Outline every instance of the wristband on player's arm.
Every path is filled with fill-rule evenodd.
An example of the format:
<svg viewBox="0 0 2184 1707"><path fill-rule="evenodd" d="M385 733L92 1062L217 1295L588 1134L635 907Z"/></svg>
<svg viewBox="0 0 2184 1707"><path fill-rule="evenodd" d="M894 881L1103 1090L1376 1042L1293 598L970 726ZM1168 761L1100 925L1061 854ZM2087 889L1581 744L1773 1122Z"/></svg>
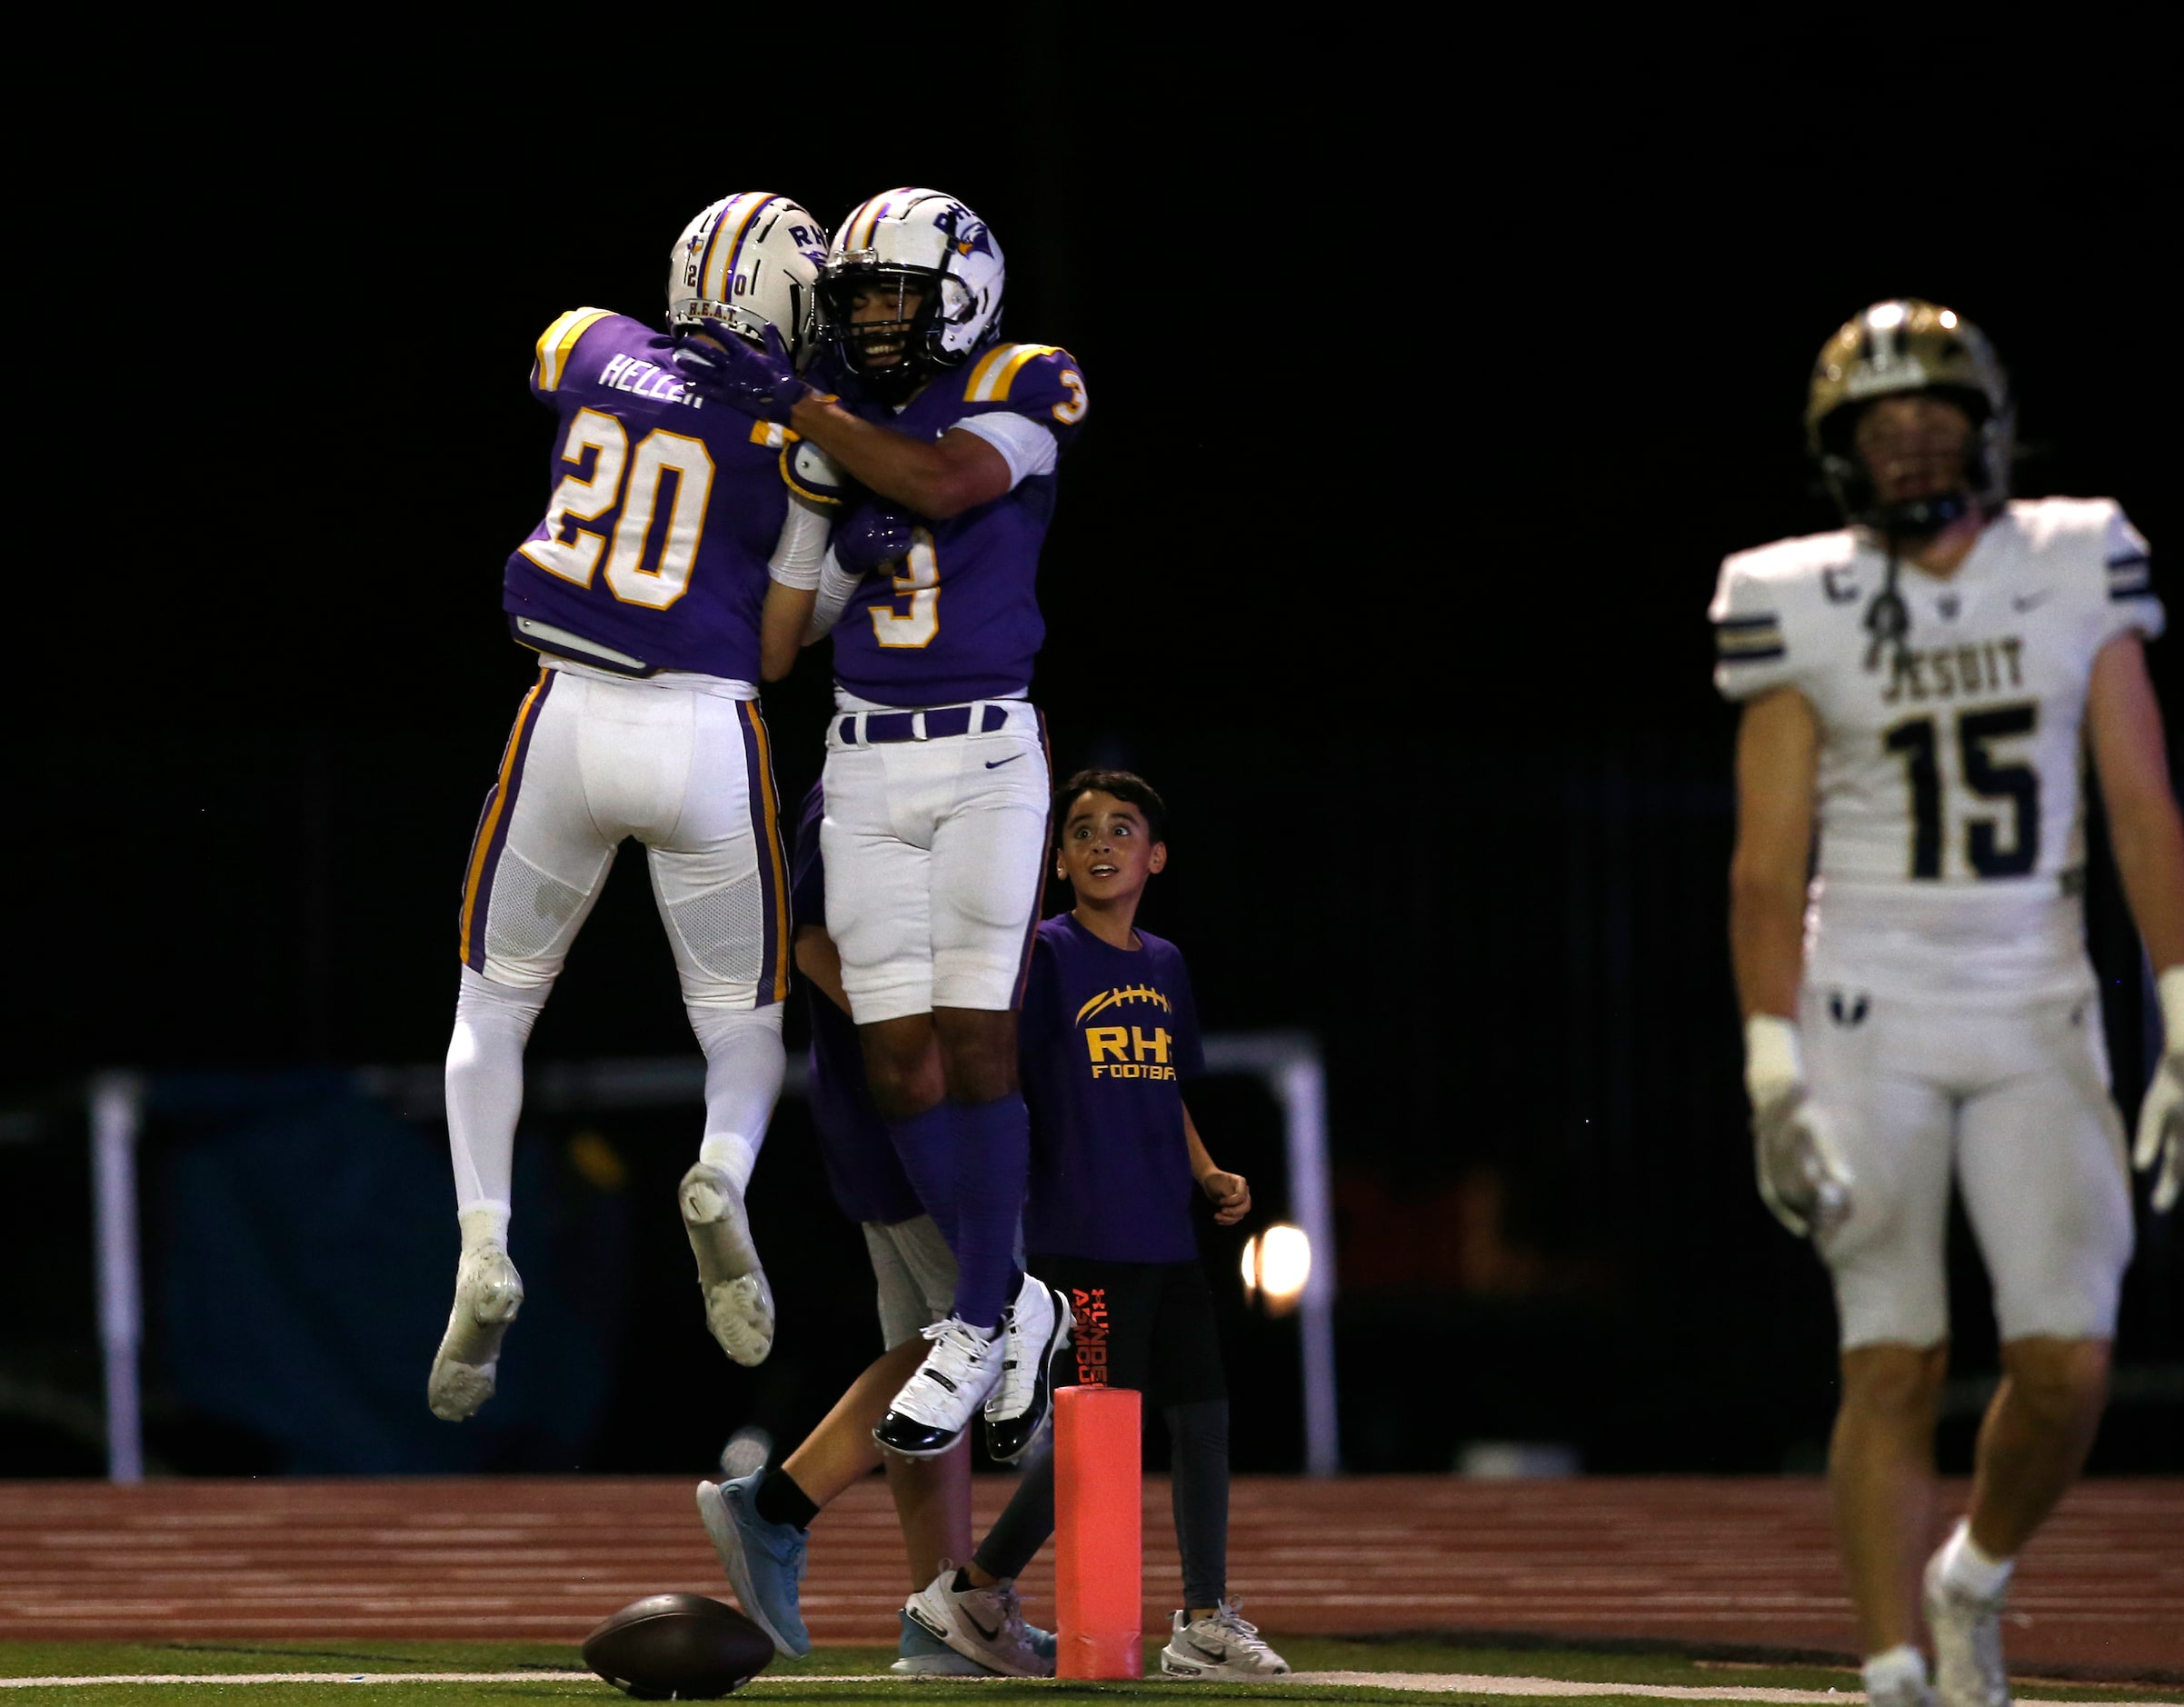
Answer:
<svg viewBox="0 0 2184 1707"><path fill-rule="evenodd" d="M818 595L807 626L804 644L809 644L826 635L841 617L862 578L843 569L830 546L824 555L818 576Z"/></svg>
<svg viewBox="0 0 2184 1707"><path fill-rule="evenodd" d="M1755 1110L1770 1106L1805 1085L1805 1077L1797 1025L1793 1021L1770 1013L1754 1013L1747 1019L1745 1026L1745 1080L1748 1095Z"/></svg>
<svg viewBox="0 0 2184 1707"><path fill-rule="evenodd" d="M831 530L831 517L827 508L792 494L783 527L768 565L771 580L795 590L807 591L818 588Z"/></svg>

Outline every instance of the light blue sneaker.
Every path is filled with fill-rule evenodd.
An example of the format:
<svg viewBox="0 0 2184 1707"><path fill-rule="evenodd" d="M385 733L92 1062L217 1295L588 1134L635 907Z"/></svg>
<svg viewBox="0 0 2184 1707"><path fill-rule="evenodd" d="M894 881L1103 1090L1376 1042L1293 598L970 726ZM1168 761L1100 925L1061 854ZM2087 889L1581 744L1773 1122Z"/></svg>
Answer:
<svg viewBox="0 0 2184 1707"><path fill-rule="evenodd" d="M813 1644L799 1611L799 1585L805 1571L807 1532L792 1525L765 1522L755 1511L755 1494L766 1472L763 1470L717 1484L702 1481L696 1488L696 1506L709 1538L743 1611L769 1635L780 1654L795 1659L808 1654Z"/></svg>

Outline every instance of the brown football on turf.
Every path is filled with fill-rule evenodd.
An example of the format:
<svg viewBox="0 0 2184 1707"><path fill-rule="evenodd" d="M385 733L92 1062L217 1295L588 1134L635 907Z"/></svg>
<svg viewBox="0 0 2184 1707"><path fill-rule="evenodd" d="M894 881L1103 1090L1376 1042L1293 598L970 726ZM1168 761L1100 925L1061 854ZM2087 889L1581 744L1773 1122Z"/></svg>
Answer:
<svg viewBox="0 0 2184 1707"><path fill-rule="evenodd" d="M653 1595L628 1604L602 1622L584 1641L582 1652L585 1664L626 1693L643 1700L707 1700L727 1695L762 1670L774 1655L773 1643L761 1628L735 1608L701 1595L679 1592Z"/></svg>

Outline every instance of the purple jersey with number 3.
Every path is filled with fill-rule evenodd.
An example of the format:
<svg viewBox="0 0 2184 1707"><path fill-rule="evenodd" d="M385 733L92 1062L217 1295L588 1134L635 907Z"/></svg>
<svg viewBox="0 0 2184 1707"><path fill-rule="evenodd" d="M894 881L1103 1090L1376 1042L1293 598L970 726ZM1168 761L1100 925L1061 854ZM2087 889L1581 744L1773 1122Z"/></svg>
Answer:
<svg viewBox="0 0 2184 1707"><path fill-rule="evenodd" d="M1021 1076L1032 1123L1032 1162L1023 1223L1026 1251L1115 1262L1185 1263L1198 1254L1191 1209L1195 1189L1183 1120L1182 1086L1205 1070L1195 1003L1184 959L1172 943L1141 931L1137 951L1117 950L1064 913L1039 924L1020 1022Z"/></svg>
<svg viewBox="0 0 2184 1707"><path fill-rule="evenodd" d="M560 416L552 469L553 490L545 516L506 562L503 603L520 642L633 675L670 668L756 683L759 672L759 620L789 496L780 463L784 433L688 394L672 361L673 336L627 317L585 308L561 316L540 337L531 384L534 394Z"/></svg>
<svg viewBox="0 0 2184 1707"><path fill-rule="evenodd" d="M1044 630L1035 590L1039 554L1055 504L1055 475L1030 475L1001 497L945 520L922 524L911 555L874 573L856 591L833 633L835 675L848 692L878 703L911 706L936 705L1022 693L1029 685ZM845 395L857 413L913 437L935 441L965 420L982 414L1010 412L1045 427L1066 452L1087 410L1086 391L1074 357L1054 346L999 344L932 379L900 413Z"/></svg>

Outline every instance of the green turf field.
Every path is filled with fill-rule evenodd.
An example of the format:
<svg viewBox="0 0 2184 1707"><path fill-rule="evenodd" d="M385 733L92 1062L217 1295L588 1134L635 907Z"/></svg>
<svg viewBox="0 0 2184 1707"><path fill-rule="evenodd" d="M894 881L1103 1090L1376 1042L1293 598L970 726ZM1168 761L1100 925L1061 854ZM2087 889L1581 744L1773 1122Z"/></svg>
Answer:
<svg viewBox="0 0 2184 1707"><path fill-rule="evenodd" d="M1453 1674L1745 1692L1770 1690L1856 1692L1855 1672L1820 1667L1730 1665L1664 1655L1479 1648L1428 1642L1282 1638L1278 1645L1299 1672L1403 1674L1408 1686L1308 1682L1220 1683L1152 1680L1141 1684L916 1680L850 1682L839 1679L883 1672L893 1652L878 1648L823 1648L803 1662L777 1664L738 1693L737 1700L872 1700L982 1703L1051 1702L1059 1695L1127 1698L1150 1694L1209 1702L1308 1702L1524 1703L1524 1707L1631 1707L1632 1695L1498 1693L1475 1683L1458 1691L1419 1686L1425 1678ZM0 1682L42 1677L118 1677L306 1672L321 1678L274 1683L131 1683L9 1686L0 1691L0 1707L301 1707L356 1700L368 1691L371 1707L453 1707L459 1702L618 1700L602 1682L550 1675L583 1668L573 1647L537 1643L368 1641L353 1642L0 1643ZM2184 1702L2184 1690L2039 1683L2022 1688L2025 1697L2045 1701ZM345 1682L346 1678L422 1672L539 1674L491 1681ZM1147 1644L1147 1665L1157 1673L1157 1643Z"/></svg>

